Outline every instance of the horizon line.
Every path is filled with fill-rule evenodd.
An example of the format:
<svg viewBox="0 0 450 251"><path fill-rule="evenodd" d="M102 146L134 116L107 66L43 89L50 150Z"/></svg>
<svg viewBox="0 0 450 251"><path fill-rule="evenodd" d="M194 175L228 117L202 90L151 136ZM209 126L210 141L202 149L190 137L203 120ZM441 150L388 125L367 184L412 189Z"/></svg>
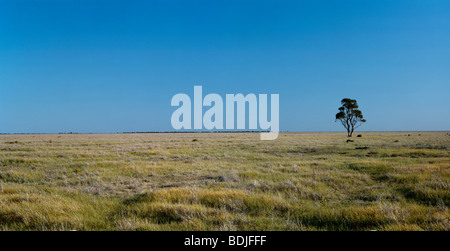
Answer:
<svg viewBox="0 0 450 251"><path fill-rule="evenodd" d="M271 132L269 131L139 131L135 132L81 132L83 133L75 132L70 132L48 133L37 132L27 133L20 132L10 133L0 133L0 135L68 135L99 134L160 134L169 133L178 134L201 133L211 133L209 134L218 133L254 133ZM375 130L373 131L358 131L359 133L382 132L450 132L450 130L391 130L393 131L385 130L381 130L379 131ZM343 133L347 133L344 131L279 131L279 133L338 133L342 132Z"/></svg>

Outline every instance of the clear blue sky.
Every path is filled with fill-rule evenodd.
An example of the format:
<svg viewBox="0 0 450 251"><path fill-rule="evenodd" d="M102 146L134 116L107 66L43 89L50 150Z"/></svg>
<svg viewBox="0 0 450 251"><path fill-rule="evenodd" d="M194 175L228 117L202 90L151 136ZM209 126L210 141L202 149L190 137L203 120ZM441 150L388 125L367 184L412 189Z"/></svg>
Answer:
<svg viewBox="0 0 450 251"><path fill-rule="evenodd" d="M73 0L0 0L0 133L27 132L93 132L160 131L172 130L170 120L174 108L169 105L172 95L182 92L193 95L193 85L203 85L204 93L280 93L280 129L284 131L334 131L343 129L333 118L343 97L356 98L368 122L360 130L450 130L450 1L421 0L331 1L291 1L175 0L153 1Z"/></svg>

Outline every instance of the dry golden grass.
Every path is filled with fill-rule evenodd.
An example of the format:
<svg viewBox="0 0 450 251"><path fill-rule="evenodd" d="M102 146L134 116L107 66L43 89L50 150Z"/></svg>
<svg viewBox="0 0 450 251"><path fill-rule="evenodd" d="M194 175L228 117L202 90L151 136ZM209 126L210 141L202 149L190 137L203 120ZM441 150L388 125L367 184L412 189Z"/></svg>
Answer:
<svg viewBox="0 0 450 251"><path fill-rule="evenodd" d="M0 230L450 230L448 207L450 203L450 136L448 132L376 132L363 134L361 138L354 137L348 144L344 133L284 133L275 141L259 141L259 134L240 133L72 135L0 135Z"/></svg>

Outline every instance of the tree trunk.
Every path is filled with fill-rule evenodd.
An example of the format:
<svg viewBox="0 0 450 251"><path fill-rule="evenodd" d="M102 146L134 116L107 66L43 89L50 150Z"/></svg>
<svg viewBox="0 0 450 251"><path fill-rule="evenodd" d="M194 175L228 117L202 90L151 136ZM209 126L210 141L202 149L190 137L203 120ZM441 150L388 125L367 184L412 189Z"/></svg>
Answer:
<svg viewBox="0 0 450 251"><path fill-rule="evenodd" d="M353 131L354 133L354 125L352 124L350 129L349 132L348 137L352 137Z"/></svg>

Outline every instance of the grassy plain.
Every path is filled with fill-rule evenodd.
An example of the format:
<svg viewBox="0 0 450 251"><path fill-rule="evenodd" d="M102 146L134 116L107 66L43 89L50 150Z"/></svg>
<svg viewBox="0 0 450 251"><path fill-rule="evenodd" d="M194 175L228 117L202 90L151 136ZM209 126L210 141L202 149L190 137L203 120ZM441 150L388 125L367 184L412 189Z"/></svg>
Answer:
<svg viewBox="0 0 450 251"><path fill-rule="evenodd" d="M363 132L361 137L353 137L354 142L348 142L344 133L283 133L276 141L259 141L259 134L243 133L199 134L170 134L0 135L0 230L450 230L449 214L450 198L450 133L443 132Z"/></svg>

